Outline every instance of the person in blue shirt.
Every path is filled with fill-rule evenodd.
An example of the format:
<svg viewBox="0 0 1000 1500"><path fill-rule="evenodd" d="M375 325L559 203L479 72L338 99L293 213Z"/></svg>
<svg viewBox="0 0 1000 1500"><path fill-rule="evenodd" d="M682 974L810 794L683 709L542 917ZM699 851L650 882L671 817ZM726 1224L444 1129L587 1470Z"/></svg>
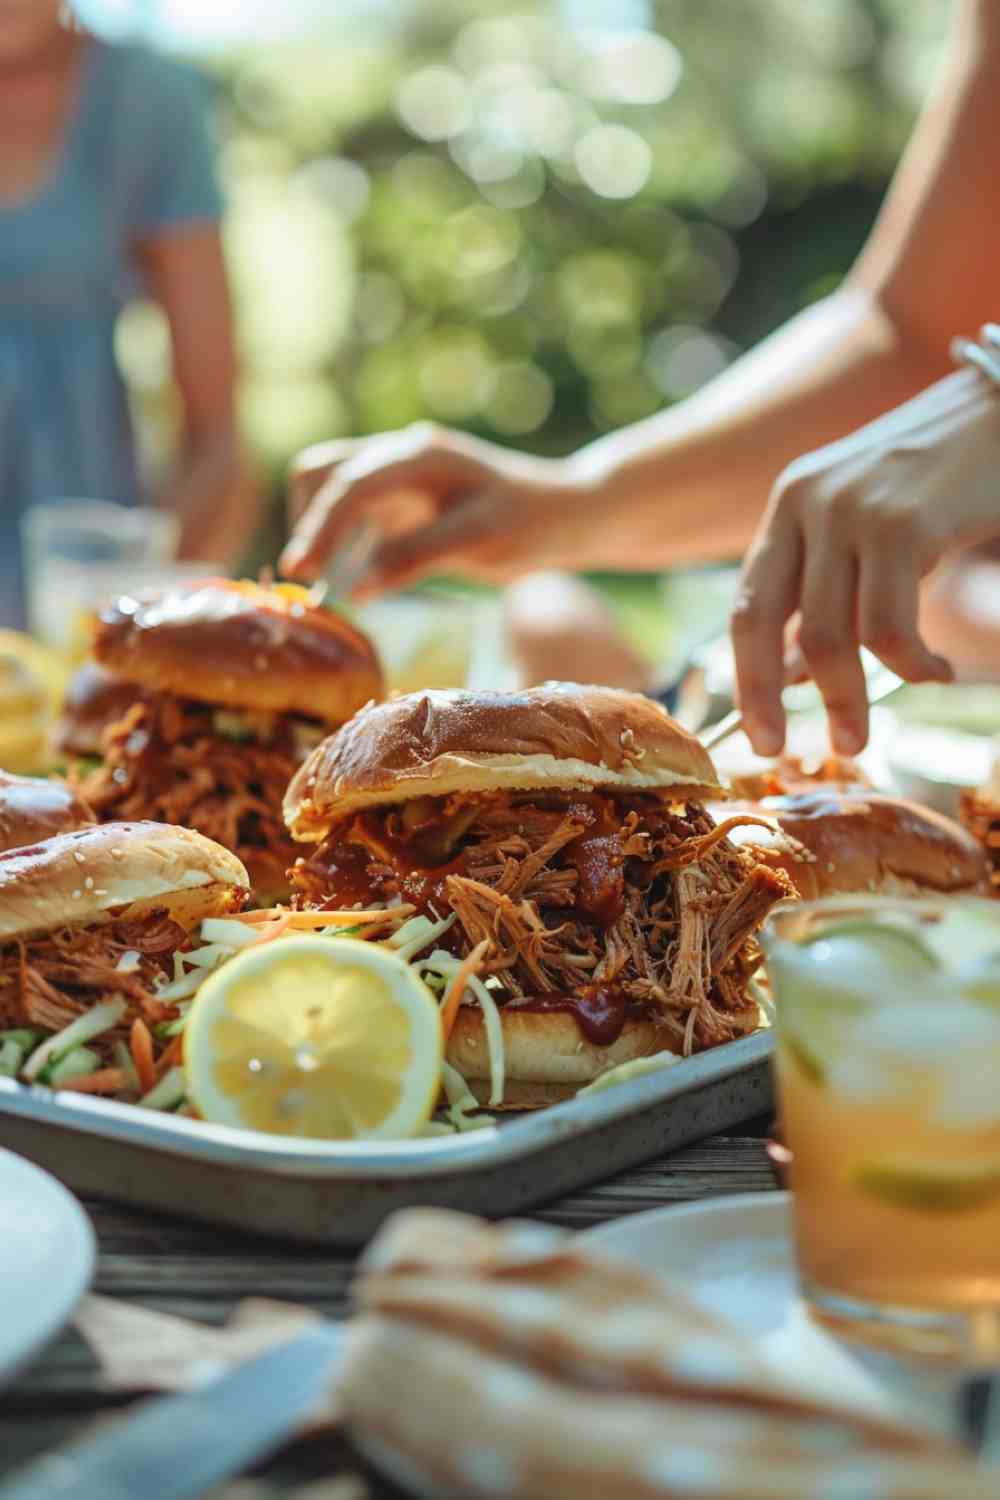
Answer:
<svg viewBox="0 0 1000 1500"><path fill-rule="evenodd" d="M63 497L108 499L132 505L145 499L125 388L114 353L114 329L122 305L139 290L161 306L170 328L174 373L182 408L182 437L173 472L157 502L175 509L181 524L181 556L234 562L255 523L257 510L252 481L237 438L234 405L235 353L219 224L222 208L207 123L205 85L193 70L136 46L106 44L82 32L60 0L0 0L0 624L21 624L24 604L19 555L19 520L30 504Z"/></svg>

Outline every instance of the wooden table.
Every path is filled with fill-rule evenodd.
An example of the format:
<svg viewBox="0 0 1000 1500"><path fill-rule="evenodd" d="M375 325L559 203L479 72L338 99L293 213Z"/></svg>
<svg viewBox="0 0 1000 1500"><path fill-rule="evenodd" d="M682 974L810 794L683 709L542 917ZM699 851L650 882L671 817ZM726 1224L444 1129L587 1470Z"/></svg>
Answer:
<svg viewBox="0 0 1000 1500"><path fill-rule="evenodd" d="M256 1295L305 1304L337 1319L345 1314L353 1257L347 1252L328 1253L210 1229L190 1222L162 1219L98 1202L86 1202L98 1234L100 1254L95 1291L203 1322L221 1322L240 1298ZM757 1121L738 1137L717 1137L622 1174L604 1184L563 1198L526 1216L577 1231L618 1216L667 1204L741 1192L768 1190L775 1186L761 1138L766 1122ZM0 1401L0 1480L19 1465L83 1433L95 1421L127 1405L130 1399L100 1391L94 1359L80 1338L68 1330ZM364 1472L346 1443L331 1436L292 1444L254 1476L213 1493L213 1500L267 1500L278 1495L310 1500L352 1500L349 1487L320 1483L332 1476ZM371 1500L395 1500L398 1491L369 1475Z"/></svg>

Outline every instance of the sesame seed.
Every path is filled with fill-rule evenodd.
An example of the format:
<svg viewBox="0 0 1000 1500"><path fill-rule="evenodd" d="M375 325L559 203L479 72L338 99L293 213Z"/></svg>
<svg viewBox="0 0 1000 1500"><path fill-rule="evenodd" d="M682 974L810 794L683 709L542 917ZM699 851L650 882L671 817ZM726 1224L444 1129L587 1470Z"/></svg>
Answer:
<svg viewBox="0 0 1000 1500"><path fill-rule="evenodd" d="M81 898L82 893L80 889L77 889L72 892L72 899L77 900Z"/></svg>
<svg viewBox="0 0 1000 1500"><path fill-rule="evenodd" d="M92 891L94 887L94 882L93 878L88 876L85 880L85 887L88 891Z"/></svg>
<svg viewBox="0 0 1000 1500"><path fill-rule="evenodd" d="M86 864L85 856L77 849L74 853L74 859L80 864Z"/></svg>
<svg viewBox="0 0 1000 1500"><path fill-rule="evenodd" d="M107 889L101 888L97 888L94 892L94 894L100 897L106 896L108 893Z"/></svg>

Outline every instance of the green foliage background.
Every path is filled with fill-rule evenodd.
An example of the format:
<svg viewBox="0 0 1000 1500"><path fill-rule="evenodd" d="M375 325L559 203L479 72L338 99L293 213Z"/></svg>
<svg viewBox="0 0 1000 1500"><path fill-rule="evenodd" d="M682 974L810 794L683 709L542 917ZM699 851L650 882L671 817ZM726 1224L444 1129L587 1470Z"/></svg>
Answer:
<svg viewBox="0 0 1000 1500"><path fill-rule="evenodd" d="M584 6L504 5L492 0L423 0L399 21L213 59L219 82L222 164L231 207L228 231L246 373L243 401L247 430L278 486L290 454L315 438L386 429L427 415L542 452L558 453L679 399L844 275L864 237L942 50L947 0L661 0L605 6L605 22L646 21L625 45L568 23ZM169 429L163 334L150 310L139 309L123 329L123 358L161 434Z"/></svg>

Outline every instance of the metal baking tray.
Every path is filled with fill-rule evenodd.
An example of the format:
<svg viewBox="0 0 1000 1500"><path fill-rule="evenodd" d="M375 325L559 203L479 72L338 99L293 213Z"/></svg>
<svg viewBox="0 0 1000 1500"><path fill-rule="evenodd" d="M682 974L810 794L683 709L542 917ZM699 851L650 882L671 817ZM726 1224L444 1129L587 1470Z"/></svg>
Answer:
<svg viewBox="0 0 1000 1500"><path fill-rule="evenodd" d="M350 1248L366 1241L388 1214L404 1206L446 1206L493 1217L516 1213L733 1126L772 1108L771 1034L762 1031L627 1083L463 1135L387 1143L327 1143L236 1130L0 1079L0 1143L44 1167L78 1193L185 1216L236 1229Z"/></svg>

